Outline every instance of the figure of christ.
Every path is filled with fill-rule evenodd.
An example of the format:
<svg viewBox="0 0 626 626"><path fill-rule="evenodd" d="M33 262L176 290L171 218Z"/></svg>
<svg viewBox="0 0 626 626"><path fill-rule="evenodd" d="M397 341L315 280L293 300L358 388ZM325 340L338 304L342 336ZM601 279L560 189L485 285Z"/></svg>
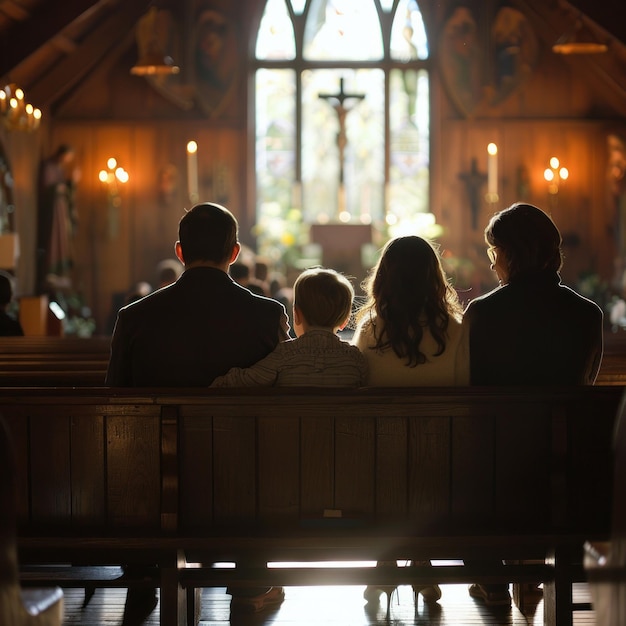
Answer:
<svg viewBox="0 0 626 626"><path fill-rule="evenodd" d="M320 93L318 97L329 101L332 105L338 117L339 127L337 134L337 144L339 152L339 191L338 214L341 214L346 209L345 192L345 176L344 171L345 151L347 144L346 121L347 114L352 110L352 107L348 107L344 104L346 100L352 99L363 100L366 94L350 93L344 92L344 79L341 77L339 92L334 94L326 93Z"/></svg>

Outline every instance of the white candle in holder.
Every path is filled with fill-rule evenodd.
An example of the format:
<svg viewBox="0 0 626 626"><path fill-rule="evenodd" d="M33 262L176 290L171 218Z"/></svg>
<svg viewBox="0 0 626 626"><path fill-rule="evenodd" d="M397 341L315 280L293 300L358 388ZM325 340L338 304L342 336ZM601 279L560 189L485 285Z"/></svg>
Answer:
<svg viewBox="0 0 626 626"><path fill-rule="evenodd" d="M498 149L496 143L489 143L487 147L488 157L487 184L488 194L493 197L497 196L498 192L498 170L497 155Z"/></svg>
<svg viewBox="0 0 626 626"><path fill-rule="evenodd" d="M192 140L187 143L187 156L188 192L189 199L193 203L197 202L199 198L198 189L198 177L197 154L197 149L198 147L196 142Z"/></svg>

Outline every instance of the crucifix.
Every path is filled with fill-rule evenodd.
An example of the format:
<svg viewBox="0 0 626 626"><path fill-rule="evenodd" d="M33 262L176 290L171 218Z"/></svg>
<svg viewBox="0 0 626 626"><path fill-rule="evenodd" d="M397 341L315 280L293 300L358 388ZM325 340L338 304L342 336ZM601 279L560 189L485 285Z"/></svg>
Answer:
<svg viewBox="0 0 626 626"><path fill-rule="evenodd" d="M338 213L340 214L346 210L344 176L344 161L345 149L347 144L346 123L346 116L353 109L344 105L345 101L351 99L363 100L366 94L350 93L344 92L344 79L341 77L339 92L334 94L320 93L318 97L329 101L332 105L338 117L339 127L336 140L339 151L339 192Z"/></svg>
<svg viewBox="0 0 626 626"><path fill-rule="evenodd" d="M487 175L479 171L476 158L472 158L470 171L459 175L465 184L469 198L472 228L476 230L478 223L478 215L480 207L480 191L487 180Z"/></svg>

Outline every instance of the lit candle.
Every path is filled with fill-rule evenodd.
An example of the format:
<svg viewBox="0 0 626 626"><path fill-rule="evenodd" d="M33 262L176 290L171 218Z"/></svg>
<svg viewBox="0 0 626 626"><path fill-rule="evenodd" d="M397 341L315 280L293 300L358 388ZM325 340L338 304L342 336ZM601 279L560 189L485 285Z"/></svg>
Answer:
<svg viewBox="0 0 626 626"><path fill-rule="evenodd" d="M190 201L193 203L197 202L199 198L198 189L198 178L197 155L197 143L194 141L189 141L187 145L187 150L188 156L187 163L188 185L188 193Z"/></svg>
<svg viewBox="0 0 626 626"><path fill-rule="evenodd" d="M488 168L487 172L488 176L487 184L488 190L488 194L492 197L496 198L498 191L498 174L497 153L498 151L496 143L489 143L487 147L488 157Z"/></svg>
<svg viewBox="0 0 626 626"><path fill-rule="evenodd" d="M300 209L302 206L302 185L300 181L295 181L292 186L292 199L291 203L293 208Z"/></svg>

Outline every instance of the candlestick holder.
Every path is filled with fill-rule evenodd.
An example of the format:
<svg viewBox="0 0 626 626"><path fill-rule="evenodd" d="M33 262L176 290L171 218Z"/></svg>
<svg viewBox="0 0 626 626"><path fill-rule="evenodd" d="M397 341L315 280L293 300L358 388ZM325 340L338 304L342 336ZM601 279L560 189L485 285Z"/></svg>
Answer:
<svg viewBox="0 0 626 626"><path fill-rule="evenodd" d="M497 193L493 192L489 192L485 194L485 200L491 207L499 202L499 196Z"/></svg>

